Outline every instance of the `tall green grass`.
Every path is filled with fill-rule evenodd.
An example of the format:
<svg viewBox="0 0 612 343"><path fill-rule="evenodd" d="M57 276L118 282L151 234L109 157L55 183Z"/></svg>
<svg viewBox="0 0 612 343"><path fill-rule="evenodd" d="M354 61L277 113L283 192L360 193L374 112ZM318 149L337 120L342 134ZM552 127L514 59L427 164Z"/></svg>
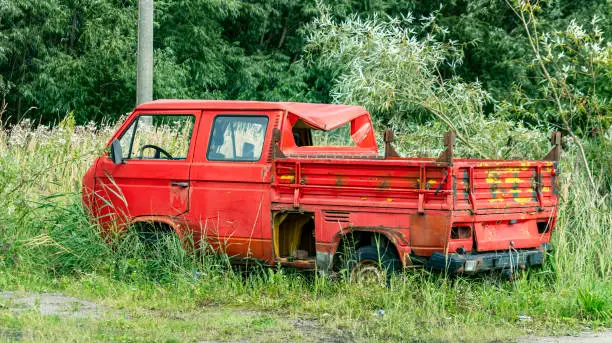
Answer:
<svg viewBox="0 0 612 343"><path fill-rule="evenodd" d="M594 164L599 190L594 193L572 147L564 155L561 164L559 218L553 240L554 250L542 268L529 270L517 281L510 284L495 274L453 278L421 271L395 275L388 287L366 287L286 269L256 267L247 272L229 267L227 257L205 250L196 252L182 248L182 243L176 236L169 236L153 248L140 242L134 232L105 241L87 216L80 202L80 178L100 151L115 126L75 126L35 127L25 122L14 127L0 129L0 276L0 288L29 287L43 289L56 288L93 297L114 297L121 306L142 306L193 310L209 304L239 306L276 311L317 318L325 325L364 339L468 341L476 340L505 339L530 332L563 330L612 325L612 213L610 155L599 152L612 149L610 140L588 142L587 149L600 158ZM529 316L533 321L523 322L518 316ZM386 312L382 317L374 315L380 308Z"/></svg>

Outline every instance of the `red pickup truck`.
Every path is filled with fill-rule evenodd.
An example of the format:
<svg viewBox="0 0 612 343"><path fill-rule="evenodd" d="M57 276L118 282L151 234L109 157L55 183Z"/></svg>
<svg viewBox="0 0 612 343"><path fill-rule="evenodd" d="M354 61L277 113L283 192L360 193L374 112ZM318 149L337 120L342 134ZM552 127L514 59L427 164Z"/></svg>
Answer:
<svg viewBox="0 0 612 343"><path fill-rule="evenodd" d="M324 273L336 270L348 270L353 277L419 265L451 272L472 272L495 269L507 270L542 264L556 220L557 210L556 179L561 137L553 134L553 149L543 161L460 159L453 157L454 135L445 135L446 150L437 158L400 158L393 149L391 132L385 132L385 153L379 153L371 118L367 110L359 106L275 102L160 100L139 105L109 141L109 151L96 160L83 178L83 202L105 230L121 230L128 226L161 232L173 232L224 251L237 262L256 259L264 262L318 270Z"/></svg>

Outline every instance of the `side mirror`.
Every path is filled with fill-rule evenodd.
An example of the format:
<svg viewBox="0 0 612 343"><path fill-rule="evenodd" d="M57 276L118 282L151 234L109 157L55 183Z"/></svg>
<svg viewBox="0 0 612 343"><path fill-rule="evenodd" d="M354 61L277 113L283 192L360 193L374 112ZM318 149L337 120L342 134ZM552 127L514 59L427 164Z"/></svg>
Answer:
<svg viewBox="0 0 612 343"><path fill-rule="evenodd" d="M111 146L110 153L110 157L114 164L122 164L123 162L121 145L118 139L113 139Z"/></svg>

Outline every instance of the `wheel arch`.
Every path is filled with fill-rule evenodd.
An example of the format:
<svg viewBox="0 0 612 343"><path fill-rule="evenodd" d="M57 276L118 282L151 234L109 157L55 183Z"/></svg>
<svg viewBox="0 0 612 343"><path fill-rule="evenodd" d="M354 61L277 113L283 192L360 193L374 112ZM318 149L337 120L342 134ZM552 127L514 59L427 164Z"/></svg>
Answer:
<svg viewBox="0 0 612 343"><path fill-rule="evenodd" d="M352 243L349 241L357 242L355 248L359 248L363 246L372 245L372 240L376 234L384 238L386 246L391 249L401 261L402 267L406 264L404 260L405 253L404 249L400 249L401 244L399 244L401 237L391 229L387 228L365 228L355 227L342 230L335 235L330 252L331 256L329 270L333 270L339 266L339 251L344 248L345 244Z"/></svg>
<svg viewBox="0 0 612 343"><path fill-rule="evenodd" d="M134 218L130 222L130 226L137 227L141 225L158 225L166 231L170 232L174 231L179 237L183 238L184 232L182 225L176 221L169 217L165 216L141 216Z"/></svg>

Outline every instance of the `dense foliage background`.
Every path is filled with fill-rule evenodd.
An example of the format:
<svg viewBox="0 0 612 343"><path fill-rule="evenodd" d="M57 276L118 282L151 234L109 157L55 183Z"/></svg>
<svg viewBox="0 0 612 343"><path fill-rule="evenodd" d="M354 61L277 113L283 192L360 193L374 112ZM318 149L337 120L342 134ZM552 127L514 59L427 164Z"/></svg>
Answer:
<svg viewBox="0 0 612 343"><path fill-rule="evenodd" d="M342 65L306 63L303 58L313 27L308 24L321 16L322 8L338 22L357 15L363 18L412 17L415 24L433 23L427 28L414 33L422 39L431 35L444 42L454 42L459 64L440 68L441 75L457 77L467 82L479 81L494 101L487 102L483 111L490 113L501 103L513 117L537 124L544 113L557 111L551 104L531 101L543 97L541 82L527 36L511 7L501 0L432 1L366 0L317 1L313 0L155 0L155 77L154 98L195 98L244 99L325 102L332 100L329 93ZM4 122L29 118L43 122L57 122L72 110L80 123L116 118L134 107L137 33L137 0L9 0L0 2L0 92L7 105ZM552 0L538 2L538 24L542 34L565 30L572 21L589 24L596 15L599 27L610 27L610 4L605 0ZM609 126L609 102L602 104L602 99L610 99L612 87L603 75L597 80L575 80L576 85L592 82L598 83L599 100L595 102L586 94L580 122L593 124L593 118L605 117ZM610 76L610 64L601 72Z"/></svg>

